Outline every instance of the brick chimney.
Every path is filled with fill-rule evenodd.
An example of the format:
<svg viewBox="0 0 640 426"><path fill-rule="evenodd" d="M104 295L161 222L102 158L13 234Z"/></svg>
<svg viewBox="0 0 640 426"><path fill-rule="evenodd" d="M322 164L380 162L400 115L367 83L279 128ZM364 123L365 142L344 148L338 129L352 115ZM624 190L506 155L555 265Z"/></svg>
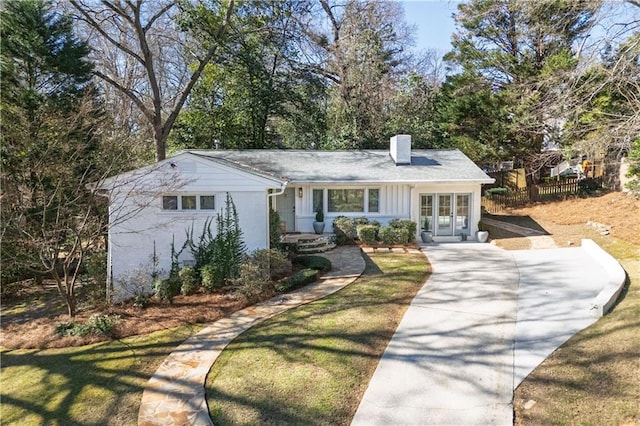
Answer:
<svg viewBox="0 0 640 426"><path fill-rule="evenodd" d="M396 165L411 165L411 135L397 135L390 138L390 155L394 161Z"/></svg>

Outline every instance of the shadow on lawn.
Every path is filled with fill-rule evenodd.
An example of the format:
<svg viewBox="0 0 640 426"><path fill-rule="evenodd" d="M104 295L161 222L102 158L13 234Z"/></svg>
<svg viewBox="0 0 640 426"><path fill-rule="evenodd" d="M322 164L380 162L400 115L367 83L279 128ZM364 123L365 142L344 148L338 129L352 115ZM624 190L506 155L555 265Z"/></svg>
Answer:
<svg viewBox="0 0 640 426"><path fill-rule="evenodd" d="M3 424L22 424L27 417L32 424L62 424L66 425L113 424L136 424L139 404L143 389L148 380L158 366L177 344L184 340L186 333L176 333L161 341L141 343L137 337L133 342L115 341L90 346L29 352L9 351L2 353L2 402ZM36 422L34 415L40 418Z"/></svg>

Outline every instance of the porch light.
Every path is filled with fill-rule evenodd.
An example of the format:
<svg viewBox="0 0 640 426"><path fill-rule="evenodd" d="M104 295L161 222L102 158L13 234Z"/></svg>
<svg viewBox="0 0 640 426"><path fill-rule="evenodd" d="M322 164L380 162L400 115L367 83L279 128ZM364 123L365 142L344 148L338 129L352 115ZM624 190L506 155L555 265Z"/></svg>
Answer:
<svg viewBox="0 0 640 426"><path fill-rule="evenodd" d="M298 197L301 198L303 197L303 189L304 188L300 187L298 189Z"/></svg>

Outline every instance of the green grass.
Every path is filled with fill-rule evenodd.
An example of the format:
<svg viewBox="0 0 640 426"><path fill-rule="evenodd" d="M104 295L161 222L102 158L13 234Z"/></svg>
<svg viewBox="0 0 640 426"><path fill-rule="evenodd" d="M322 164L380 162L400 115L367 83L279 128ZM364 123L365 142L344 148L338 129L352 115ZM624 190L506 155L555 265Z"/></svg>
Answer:
<svg viewBox="0 0 640 426"><path fill-rule="evenodd" d="M196 331L194 327L183 327L178 329L162 331L121 340L79 347L45 350L23 350L5 351L1 352L0 389L0 418L3 425L136 425L139 404L144 386L151 375L174 347Z"/></svg>
<svg viewBox="0 0 640 426"><path fill-rule="evenodd" d="M364 275L349 286L334 295L275 317L249 330L227 347L210 372L206 385L209 408L214 424L349 424L380 357L412 298L425 281L428 267L425 256L387 253L371 255Z"/></svg>

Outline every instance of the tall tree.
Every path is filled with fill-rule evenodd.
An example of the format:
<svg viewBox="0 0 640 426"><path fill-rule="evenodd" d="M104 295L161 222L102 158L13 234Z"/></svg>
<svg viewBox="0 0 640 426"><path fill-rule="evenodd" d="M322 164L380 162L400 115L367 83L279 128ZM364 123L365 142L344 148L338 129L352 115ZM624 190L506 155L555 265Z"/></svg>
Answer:
<svg viewBox="0 0 640 426"><path fill-rule="evenodd" d="M140 111L146 125L151 129L155 143L155 156L158 161L165 158L167 140L181 110L206 66L215 57L224 41L229 24L234 12L234 0L213 0L211 7L172 0L139 0L135 1L102 0L99 4L93 1L69 0L80 20L86 24L86 35L94 50L93 58L96 64L95 75L114 88ZM207 31L208 38L201 46L193 43L188 31L198 31L203 29ZM206 26L202 27L201 18L207 18ZM210 10L216 11L212 16Z"/></svg>
<svg viewBox="0 0 640 426"><path fill-rule="evenodd" d="M98 179L106 163L99 149L100 138L97 126L102 119L94 91L90 84L92 67L87 58L88 46L73 35L73 23L69 16L58 14L50 2L41 0L12 0L5 3L0 14L2 25L0 37L2 70L1 97L2 118L0 136L2 170L1 177L3 194L0 207L2 228L2 283L45 274L52 275L72 317L75 313L76 305L75 291L82 260L102 235L103 225L98 203L84 185Z"/></svg>
<svg viewBox="0 0 640 426"><path fill-rule="evenodd" d="M220 52L220 59L217 63L208 65L203 72L203 77L196 86L176 128L175 141L180 146L212 148L216 139L226 148L264 148L282 145L276 128L286 122L295 122L294 126L307 127L297 114L298 107L309 109L308 103L298 95L300 88L310 85L309 75L303 75L296 69L294 59L298 54L297 44L301 35L301 29L295 17L308 7L308 3L296 1L266 2L257 0L244 2L238 6L235 19L229 28L227 43Z"/></svg>
<svg viewBox="0 0 640 426"><path fill-rule="evenodd" d="M490 104L498 102L505 114L492 115L498 120L505 120L510 126L500 126L509 131L496 141L497 145L485 151L501 154L502 158L485 158L489 160L507 159L516 156L522 159L529 154L540 153L545 139L555 134L552 130L558 123L553 121L568 108L563 97L564 84L578 64L573 46L589 33L601 1L546 0L535 2L520 0L473 0L459 5L457 16L458 30L453 39L453 50L445 58L461 68L466 75L476 77L467 79L469 84L479 84L478 90L488 85L490 91L487 95L497 97ZM462 91L473 97L476 92L472 86ZM486 116L468 118L485 120ZM459 98L451 101L461 104Z"/></svg>
<svg viewBox="0 0 640 426"><path fill-rule="evenodd" d="M404 25L403 12L400 4L391 2L381 2L369 0L352 0L342 3L320 0L320 6L329 22L317 21L318 11L312 10L315 23L309 22L308 36L316 56L308 67L327 79L329 90L327 119L328 135L328 147L338 149L376 148L385 142L385 124L388 118L387 107L394 97L394 88L398 74L406 60L405 46L412 42L409 29Z"/></svg>

